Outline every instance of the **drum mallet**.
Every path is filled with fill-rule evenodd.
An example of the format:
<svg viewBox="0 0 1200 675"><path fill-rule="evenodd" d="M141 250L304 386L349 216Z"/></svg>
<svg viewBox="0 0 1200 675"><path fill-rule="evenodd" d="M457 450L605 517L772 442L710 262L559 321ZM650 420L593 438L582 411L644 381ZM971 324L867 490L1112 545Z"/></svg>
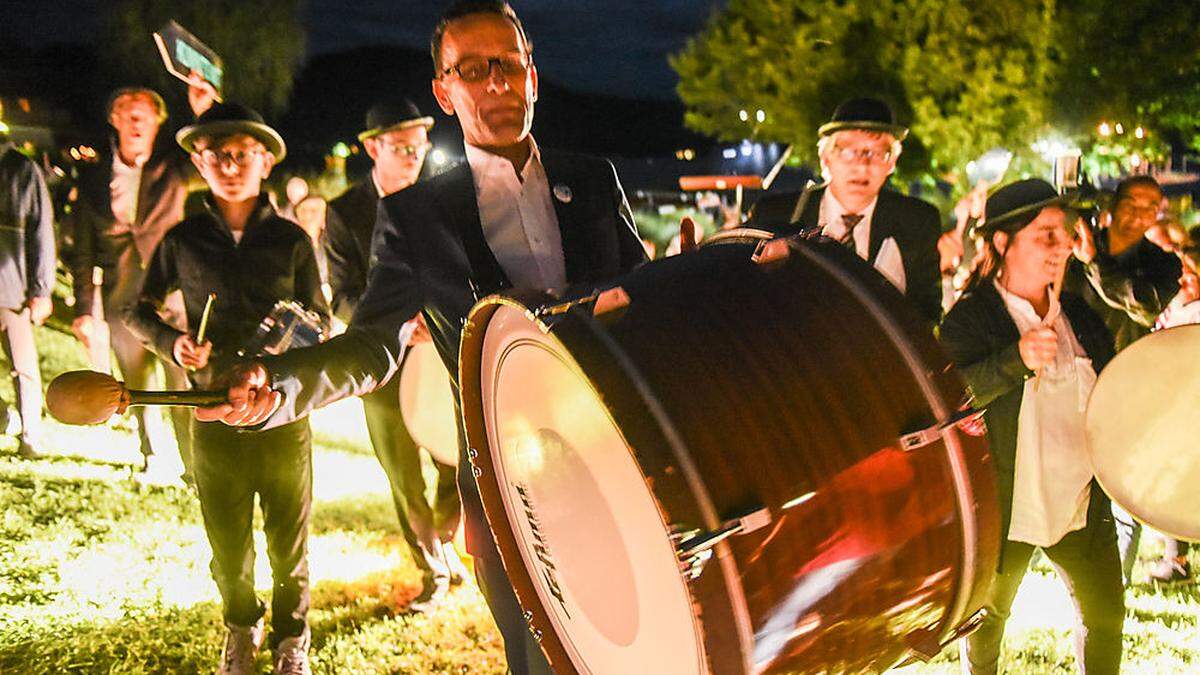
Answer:
<svg viewBox="0 0 1200 675"><path fill-rule="evenodd" d="M227 401L225 392L188 390L168 391L129 390L123 383L104 373L84 370L67 372L56 377L49 385L46 395L47 407L55 419L66 424L86 425L103 423L115 414L123 414L130 406L147 405L158 405L204 407L217 405Z"/></svg>

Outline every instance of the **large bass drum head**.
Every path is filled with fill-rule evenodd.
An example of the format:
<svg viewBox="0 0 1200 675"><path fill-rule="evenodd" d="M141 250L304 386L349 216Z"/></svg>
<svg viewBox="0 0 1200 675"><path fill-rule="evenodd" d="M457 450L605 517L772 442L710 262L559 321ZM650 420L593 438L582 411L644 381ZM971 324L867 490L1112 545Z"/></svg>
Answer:
<svg viewBox="0 0 1200 675"><path fill-rule="evenodd" d="M1103 370L1090 397L1086 421L1087 436L1098 481L1109 496L1139 520L1170 536L1200 541L1200 448L1196 447L1200 419L1200 325L1177 327L1149 335L1126 348Z"/></svg>
<svg viewBox="0 0 1200 675"><path fill-rule="evenodd" d="M513 574L514 580L531 578L538 599L554 627L562 648L577 671L587 673L703 673L705 666L701 634L665 519L627 442L594 387L560 341L540 327L525 309L508 303L499 307L487 325L482 347L480 396L492 455L480 464L491 469L527 575Z"/></svg>

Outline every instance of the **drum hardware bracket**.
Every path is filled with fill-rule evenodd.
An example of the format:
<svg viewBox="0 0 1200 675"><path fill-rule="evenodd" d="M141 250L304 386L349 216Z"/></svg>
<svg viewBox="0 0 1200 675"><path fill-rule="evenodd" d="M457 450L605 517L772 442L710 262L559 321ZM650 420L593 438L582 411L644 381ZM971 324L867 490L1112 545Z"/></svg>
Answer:
<svg viewBox="0 0 1200 675"><path fill-rule="evenodd" d="M900 448L905 451L913 451L936 442L941 439L941 435L945 430L974 415L978 412L972 408L956 411L951 417L944 421L917 431L902 435L899 439Z"/></svg>
<svg viewBox="0 0 1200 675"><path fill-rule="evenodd" d="M766 527L772 520L769 508L761 507L744 512L742 515L727 520L717 529L710 531L690 531L685 534L686 538L677 543L677 552L682 570L689 580L695 579L702 573L705 566L712 556L712 549L719 543L735 535L747 534Z"/></svg>
<svg viewBox="0 0 1200 675"><path fill-rule="evenodd" d="M592 316L599 316L629 306L631 299L627 292L620 286L602 290L597 290L586 296L565 302L540 307L534 311L534 316L543 323L548 323L559 318L577 307L590 307Z"/></svg>
<svg viewBox="0 0 1200 675"><path fill-rule="evenodd" d="M965 637L978 629L987 615L987 609L980 608L958 626L948 635L940 641L932 631L919 631L910 635L908 642L910 658L906 660L906 664L915 661L928 662L934 658L948 645Z"/></svg>

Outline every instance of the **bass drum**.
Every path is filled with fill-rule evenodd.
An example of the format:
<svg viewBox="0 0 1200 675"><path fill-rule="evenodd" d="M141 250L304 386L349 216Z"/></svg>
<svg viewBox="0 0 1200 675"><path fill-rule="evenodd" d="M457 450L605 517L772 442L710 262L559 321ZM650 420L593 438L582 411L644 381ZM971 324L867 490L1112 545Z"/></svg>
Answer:
<svg viewBox="0 0 1200 675"><path fill-rule="evenodd" d="M1197 457L1197 411L1200 394L1200 325L1188 325L1153 333L1125 348L1101 373L1090 396L1086 418L1086 431L1096 477L1107 494L1138 520L1175 538L1200 542L1200 461Z"/></svg>
<svg viewBox="0 0 1200 675"><path fill-rule="evenodd" d="M458 460L457 420L454 408L453 391L446 368L431 342L412 345L405 356L400 374L399 403L402 417L409 432L416 443L427 450L433 459L444 465L457 466Z"/></svg>
<svg viewBox="0 0 1200 675"><path fill-rule="evenodd" d="M462 343L461 382L472 469L502 558L533 630L557 673L720 673L881 671L916 653L930 656L972 623L995 570L999 540L994 478L983 438L965 436L951 421L965 390L921 321L889 284L848 250L805 241L764 241L755 233L735 233L700 251L648 264L616 280L620 288L579 301L548 305L545 298L492 297L479 302L470 315Z"/></svg>

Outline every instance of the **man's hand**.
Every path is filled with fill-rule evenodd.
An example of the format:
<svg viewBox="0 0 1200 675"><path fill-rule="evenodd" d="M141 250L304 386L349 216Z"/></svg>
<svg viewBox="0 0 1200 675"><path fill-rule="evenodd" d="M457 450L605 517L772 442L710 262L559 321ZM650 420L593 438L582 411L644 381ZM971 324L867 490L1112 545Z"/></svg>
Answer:
<svg viewBox="0 0 1200 675"><path fill-rule="evenodd" d="M1022 335L1019 344L1019 350L1022 361L1031 370L1036 371L1053 362L1057 352L1057 337L1055 332L1047 327L1040 327L1029 331Z"/></svg>
<svg viewBox="0 0 1200 675"><path fill-rule="evenodd" d="M95 330L95 320L93 316L89 315L80 315L74 320L71 328L72 332L84 347L86 349L90 349L90 342Z"/></svg>
<svg viewBox="0 0 1200 675"><path fill-rule="evenodd" d="M1076 258L1085 264L1089 264L1095 259L1096 253L1096 248L1095 239L1089 226L1081 220L1076 226L1077 236L1073 246L1073 253Z"/></svg>
<svg viewBox="0 0 1200 675"><path fill-rule="evenodd" d="M50 297L33 297L28 300L27 305L30 311L30 318L35 325L42 326L53 310L53 304Z"/></svg>
<svg viewBox="0 0 1200 675"><path fill-rule="evenodd" d="M212 343L206 340L203 344L197 344L191 334L183 334L176 339L173 346L173 355L176 362L187 369L194 370L202 369L207 365L212 349Z"/></svg>
<svg viewBox="0 0 1200 675"><path fill-rule="evenodd" d="M270 388L270 376L264 365L258 361L240 363L217 380L221 386L227 387L227 402L213 407L199 408L195 411L195 418L201 421L221 421L230 426L254 426L266 420L282 404L282 395Z"/></svg>
<svg viewBox="0 0 1200 675"><path fill-rule="evenodd" d="M432 338L424 318L422 314L417 314L405 324L415 326L408 342L409 346L431 342Z"/></svg>
<svg viewBox="0 0 1200 675"><path fill-rule="evenodd" d="M195 116L198 117L208 110L216 100L216 92L212 85L204 80L199 71L193 70L189 73L188 86L188 102Z"/></svg>

